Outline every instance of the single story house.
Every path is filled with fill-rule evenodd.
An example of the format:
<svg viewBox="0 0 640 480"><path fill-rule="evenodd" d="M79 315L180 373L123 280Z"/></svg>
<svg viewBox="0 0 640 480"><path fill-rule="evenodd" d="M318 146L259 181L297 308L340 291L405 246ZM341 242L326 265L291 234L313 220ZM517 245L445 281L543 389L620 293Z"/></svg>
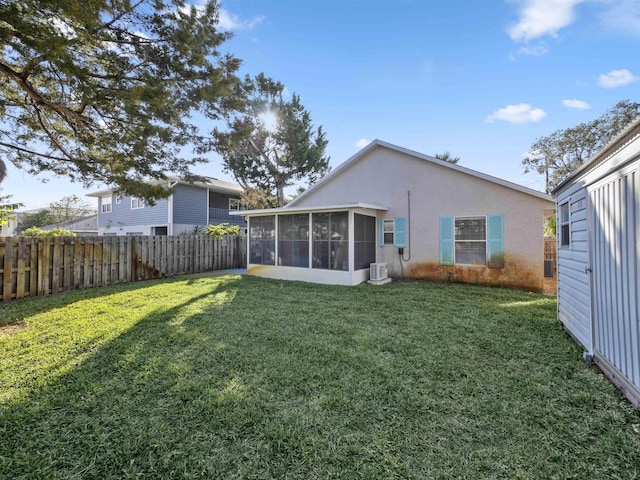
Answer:
<svg viewBox="0 0 640 480"><path fill-rule="evenodd" d="M41 227L42 230L50 230L60 228L71 232L79 236L93 236L98 235L97 218L97 214L89 215L72 220L52 224Z"/></svg>
<svg viewBox="0 0 640 480"><path fill-rule="evenodd" d="M249 219L248 274L330 284L353 285L370 279L371 263L375 277L379 277L378 264L385 264L391 276L508 286L539 291L543 288L544 270L543 220L554 213L554 204L551 197L543 193L448 162L381 141L376 139L283 208L237 212Z"/></svg>
<svg viewBox="0 0 640 480"><path fill-rule="evenodd" d="M557 202L558 250L558 316L561 323L586 350L585 358L592 360L613 380L636 406L640 406L640 260L640 117L602 149L595 156L556 187L553 192Z"/></svg>
<svg viewBox="0 0 640 480"><path fill-rule="evenodd" d="M209 224L218 224L226 222L232 225L239 225L242 231L247 225L242 217L229 214L240 209L241 195L244 190L241 186L209 177L205 183L189 183L177 178L170 178L165 185L173 190L168 198L157 200L153 206L148 205L143 199L120 194L114 189L110 189L94 192L86 196L98 198L98 234L106 236L127 235L174 235L191 232L197 226L203 227Z"/></svg>

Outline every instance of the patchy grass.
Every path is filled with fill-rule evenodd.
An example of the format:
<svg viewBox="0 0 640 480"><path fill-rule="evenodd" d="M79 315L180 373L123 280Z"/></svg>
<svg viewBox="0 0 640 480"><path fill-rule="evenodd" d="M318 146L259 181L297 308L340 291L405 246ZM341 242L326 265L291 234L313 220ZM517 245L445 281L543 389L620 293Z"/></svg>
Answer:
<svg viewBox="0 0 640 480"><path fill-rule="evenodd" d="M582 363L579 348L562 332L555 319L555 299L516 291L468 286L425 283L348 287L334 287L234 276L145 282L0 304L0 323L14 327L0 331L0 478L25 479L88 478L385 478L639 478L640 415L595 368Z"/></svg>

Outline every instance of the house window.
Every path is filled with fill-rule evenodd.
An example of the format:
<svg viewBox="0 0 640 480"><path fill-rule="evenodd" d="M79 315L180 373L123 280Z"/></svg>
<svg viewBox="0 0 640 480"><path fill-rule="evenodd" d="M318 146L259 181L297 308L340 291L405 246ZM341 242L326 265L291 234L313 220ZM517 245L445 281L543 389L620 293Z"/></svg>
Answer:
<svg viewBox="0 0 640 480"><path fill-rule="evenodd" d="M313 225L313 259L312 264L313 268L348 271L348 260L349 256L348 251L348 212L328 212L324 213L315 213L312 215Z"/></svg>
<svg viewBox="0 0 640 480"><path fill-rule="evenodd" d="M155 227L151 227L152 235L159 236L167 236L168 234L168 227L166 226L159 226Z"/></svg>
<svg viewBox="0 0 640 480"><path fill-rule="evenodd" d="M570 247L570 217L569 202L560 205L560 243L561 247Z"/></svg>
<svg viewBox="0 0 640 480"><path fill-rule="evenodd" d="M131 200L131 209L139 209L144 208L145 204L144 200L136 197L132 197Z"/></svg>
<svg viewBox="0 0 640 480"><path fill-rule="evenodd" d="M394 244L394 219L384 219L383 222L383 236L385 245L389 244L392 245Z"/></svg>
<svg viewBox="0 0 640 480"><path fill-rule="evenodd" d="M249 231L250 253L249 263L256 264L275 265L275 215L252 217L249 220Z"/></svg>
<svg viewBox="0 0 640 480"><path fill-rule="evenodd" d="M105 196L101 197L101 213L108 213L112 212L112 195L107 195L109 196Z"/></svg>
<svg viewBox="0 0 640 480"><path fill-rule="evenodd" d="M478 265L486 265L486 217L456 217L454 230L455 246L455 264Z"/></svg>
<svg viewBox="0 0 640 480"><path fill-rule="evenodd" d="M278 264L284 266L305 267L309 266L309 214L295 214L293 215L278 215L278 254L279 260Z"/></svg>
<svg viewBox="0 0 640 480"><path fill-rule="evenodd" d="M127 231L126 236L142 236L143 234L143 232L128 232Z"/></svg>
<svg viewBox="0 0 640 480"><path fill-rule="evenodd" d="M229 210L240 210L240 199L234 198L229 198Z"/></svg>
<svg viewBox="0 0 640 480"><path fill-rule="evenodd" d="M354 270L368 269L370 264L375 262L376 258L376 221L375 217L357 214L354 214Z"/></svg>
<svg viewBox="0 0 640 480"><path fill-rule="evenodd" d="M122 196L121 194L117 194L115 197L115 203L117 204L121 204L122 200Z"/></svg>

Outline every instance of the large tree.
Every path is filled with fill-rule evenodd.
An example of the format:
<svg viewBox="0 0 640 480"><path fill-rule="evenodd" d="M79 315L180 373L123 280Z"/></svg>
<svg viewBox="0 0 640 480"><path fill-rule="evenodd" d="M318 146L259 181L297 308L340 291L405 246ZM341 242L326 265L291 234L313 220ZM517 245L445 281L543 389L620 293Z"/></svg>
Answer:
<svg viewBox="0 0 640 480"><path fill-rule="evenodd" d="M220 52L220 45L230 36L217 28L219 10L216 0L208 0L198 7L190 6L182 0L8 0L0 3L0 156L31 173L52 172L89 185L95 181L118 186L121 190L150 200L167 193L161 185L145 183L146 179L163 179L167 173L189 177L190 166L203 159L184 156L185 148L202 140L199 130L190 119L190 114L199 109L207 118L220 119L240 102L235 74L240 60Z"/></svg>
<svg viewBox="0 0 640 480"><path fill-rule="evenodd" d="M69 196L64 196L59 200L50 203L48 210L54 219L52 223L59 223L76 220L83 217L97 213L96 211L89 202L86 201L75 195L71 195Z"/></svg>
<svg viewBox="0 0 640 480"><path fill-rule="evenodd" d="M547 136L537 139L530 149L530 154L522 161L525 173L532 171L545 175L546 191L548 193L565 178L591 158L629 124L640 115L640 103L625 100L620 102L595 120L580 124L574 127L556 131Z"/></svg>
<svg viewBox="0 0 640 480"><path fill-rule="evenodd" d="M245 109L229 119L227 130L214 129L214 146L222 157L225 168L233 174L238 182L246 188L256 188L276 196L279 207L284 205L284 188L293 184L297 181L306 180L308 184L312 184L329 170L329 157L325 156L325 149L328 142L321 126L315 129L309 111L301 104L299 96L294 93L290 99L285 99L283 84L267 77L261 73L254 78L246 77L242 90L248 99Z"/></svg>

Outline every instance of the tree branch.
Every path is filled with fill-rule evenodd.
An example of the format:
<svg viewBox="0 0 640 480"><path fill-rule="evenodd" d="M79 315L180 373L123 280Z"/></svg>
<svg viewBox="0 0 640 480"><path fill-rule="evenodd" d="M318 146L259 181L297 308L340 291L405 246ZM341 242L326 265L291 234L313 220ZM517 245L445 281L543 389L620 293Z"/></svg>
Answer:
<svg viewBox="0 0 640 480"><path fill-rule="evenodd" d="M2 146L19 151L25 153L38 156L52 160L62 161L66 162L70 160L63 158L27 149L0 141L0 146Z"/></svg>

